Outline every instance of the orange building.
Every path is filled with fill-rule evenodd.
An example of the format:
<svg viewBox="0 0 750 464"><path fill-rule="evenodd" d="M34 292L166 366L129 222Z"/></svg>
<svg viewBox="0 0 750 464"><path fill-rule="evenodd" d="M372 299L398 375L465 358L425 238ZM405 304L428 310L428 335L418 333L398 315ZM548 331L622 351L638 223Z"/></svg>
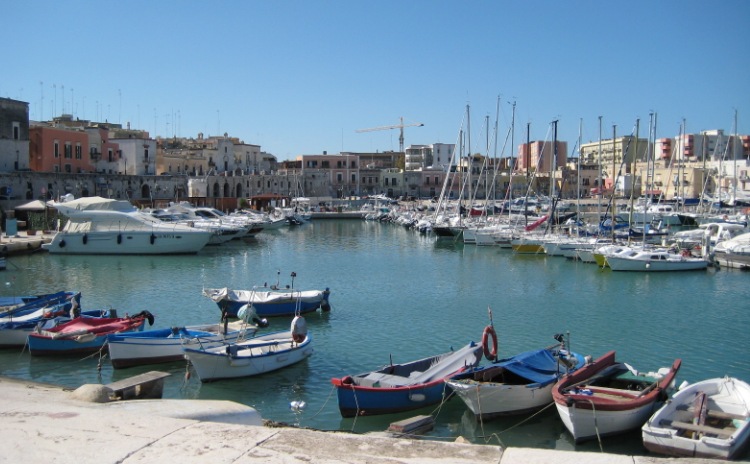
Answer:
<svg viewBox="0 0 750 464"><path fill-rule="evenodd" d="M89 136L85 131L77 129L69 129L40 124L29 127L29 153L30 161L29 166L32 171L41 172L54 172L71 173L94 172L94 166L91 161L89 146Z"/></svg>

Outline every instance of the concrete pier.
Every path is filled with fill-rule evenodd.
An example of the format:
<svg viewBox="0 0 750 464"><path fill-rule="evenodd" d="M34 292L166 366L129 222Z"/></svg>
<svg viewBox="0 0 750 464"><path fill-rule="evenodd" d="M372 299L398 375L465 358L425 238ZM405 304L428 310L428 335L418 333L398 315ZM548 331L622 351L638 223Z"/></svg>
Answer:
<svg viewBox="0 0 750 464"><path fill-rule="evenodd" d="M485 463L518 464L548 463L561 464L601 464L708 463L721 461L648 457L519 448L502 449L498 446L387 437L376 434L362 435L263 425L255 409L229 401L203 400L144 400L101 402L103 398L81 393L85 387L74 392L54 386L0 377L0 434L3 438L2 463L39 463L44 462L86 464L166 462L228 464L257 463L431 463L470 464Z"/></svg>

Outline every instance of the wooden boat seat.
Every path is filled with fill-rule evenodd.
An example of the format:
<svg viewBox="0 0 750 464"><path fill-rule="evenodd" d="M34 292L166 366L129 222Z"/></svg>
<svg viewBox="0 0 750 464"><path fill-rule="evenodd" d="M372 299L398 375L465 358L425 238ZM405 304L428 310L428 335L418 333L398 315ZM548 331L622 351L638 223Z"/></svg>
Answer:
<svg viewBox="0 0 750 464"><path fill-rule="evenodd" d="M722 411L718 410L713 410L709 409L707 412L707 417L711 418L733 420L748 420L750 417L748 414L736 414ZM689 412L694 413L695 411L694 407L682 404L684 405L679 405L676 409L681 411L685 411Z"/></svg>
<svg viewBox="0 0 750 464"><path fill-rule="evenodd" d="M688 431L697 432L716 436L719 438L729 438L737 430L733 427L720 428L703 425L698 425L687 422L664 420L660 421L660 425Z"/></svg>
<svg viewBox="0 0 750 464"><path fill-rule="evenodd" d="M632 397L636 397L641 392L637 391L599 386L588 386L584 387L589 389L595 393L599 393L610 394L613 396Z"/></svg>

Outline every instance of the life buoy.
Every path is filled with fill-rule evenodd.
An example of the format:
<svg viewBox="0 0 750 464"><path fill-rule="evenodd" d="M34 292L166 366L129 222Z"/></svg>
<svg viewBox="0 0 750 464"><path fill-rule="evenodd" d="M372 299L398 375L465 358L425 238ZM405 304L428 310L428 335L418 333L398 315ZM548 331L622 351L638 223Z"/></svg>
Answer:
<svg viewBox="0 0 750 464"><path fill-rule="evenodd" d="M305 340L308 331L307 330L306 322L304 318L300 316L295 316L291 324L291 330L292 338L296 343L300 343Z"/></svg>
<svg viewBox="0 0 750 464"><path fill-rule="evenodd" d="M482 345L484 354L486 358L490 361L494 361L497 357L498 349L498 345L497 336L493 326L489 325L484 328L482 339ZM492 345L490 348L490 337Z"/></svg>

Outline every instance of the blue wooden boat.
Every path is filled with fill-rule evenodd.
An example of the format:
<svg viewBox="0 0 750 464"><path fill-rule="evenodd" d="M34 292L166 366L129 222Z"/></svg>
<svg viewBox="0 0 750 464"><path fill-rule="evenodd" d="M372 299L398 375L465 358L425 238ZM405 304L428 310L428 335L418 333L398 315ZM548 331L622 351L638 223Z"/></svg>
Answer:
<svg viewBox="0 0 750 464"><path fill-rule="evenodd" d="M5 322L10 318L23 315L40 308L57 306L61 304L66 305L57 309L64 311L69 310L74 302L80 307L80 292L68 291L61 291L54 293L0 298L0 322Z"/></svg>
<svg viewBox="0 0 750 464"><path fill-rule="evenodd" d="M324 311L330 310L329 297L331 292L327 287L324 291L316 290L303 291L286 288L279 288L275 286L247 290L232 290L227 288L215 289L204 289L202 294L215 301L222 313L230 317L237 317L239 309L246 305L251 305L259 317L292 316L314 311L319 308Z"/></svg>
<svg viewBox="0 0 750 464"><path fill-rule="evenodd" d="M122 332L139 331L143 330L146 321L153 325L153 315L147 311L143 311L135 315L126 317L110 318L79 317L50 329L31 333L28 337L28 346L31 355L77 355L94 353L101 350L109 334Z"/></svg>
<svg viewBox="0 0 750 464"><path fill-rule="evenodd" d="M395 413L412 410L439 403L449 396L451 392L445 381L449 377L477 366L483 355L483 346L472 342L461 349L403 364L391 364L377 370L356 375L331 379L337 393L340 413L344 417L366 416Z"/></svg>

